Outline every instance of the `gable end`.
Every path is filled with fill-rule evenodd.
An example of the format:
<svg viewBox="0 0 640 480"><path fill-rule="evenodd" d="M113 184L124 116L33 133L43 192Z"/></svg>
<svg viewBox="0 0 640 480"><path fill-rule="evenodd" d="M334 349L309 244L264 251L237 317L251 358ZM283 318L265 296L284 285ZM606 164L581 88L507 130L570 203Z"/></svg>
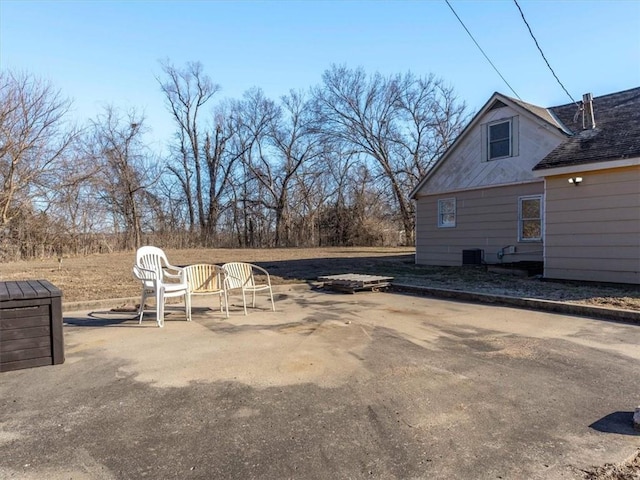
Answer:
<svg viewBox="0 0 640 480"><path fill-rule="evenodd" d="M499 100L497 100L493 102L493 104L489 107L488 111L493 110L499 108L506 107L507 105L501 101Z"/></svg>

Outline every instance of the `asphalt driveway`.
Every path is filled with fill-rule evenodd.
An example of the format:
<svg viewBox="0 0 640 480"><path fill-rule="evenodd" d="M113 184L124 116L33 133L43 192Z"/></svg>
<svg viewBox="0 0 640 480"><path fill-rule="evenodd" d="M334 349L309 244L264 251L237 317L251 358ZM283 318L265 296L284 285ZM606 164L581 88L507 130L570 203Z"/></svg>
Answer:
<svg viewBox="0 0 640 480"><path fill-rule="evenodd" d="M196 299L193 323L185 322L179 311L172 311L161 330L151 318L142 325L109 311L65 313L65 364L0 373L0 478L39 479L218 479L370 479L578 479L589 466L621 461L640 447L640 436L632 428L633 409L640 404L640 326L522 310L387 293L361 292L353 295L291 289L277 294L275 312L268 311L268 302L260 297L257 308L244 317L236 302L229 320L207 306L211 299Z"/></svg>

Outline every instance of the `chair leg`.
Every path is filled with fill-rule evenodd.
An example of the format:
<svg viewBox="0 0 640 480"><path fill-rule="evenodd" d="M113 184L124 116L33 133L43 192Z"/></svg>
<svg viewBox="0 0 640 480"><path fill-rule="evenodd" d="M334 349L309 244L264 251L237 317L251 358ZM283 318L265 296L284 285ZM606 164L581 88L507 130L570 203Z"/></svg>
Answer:
<svg viewBox="0 0 640 480"><path fill-rule="evenodd" d="M272 311L276 312L275 311L275 307L273 295L271 286L269 284L269 292L272 305Z"/></svg>
<svg viewBox="0 0 640 480"><path fill-rule="evenodd" d="M188 291L185 295L185 312L187 321L192 321L191 312L191 296L189 292Z"/></svg>
<svg viewBox="0 0 640 480"><path fill-rule="evenodd" d="M143 288L141 295L141 299L138 311L139 324L142 324L143 315L144 311L144 304L147 298L145 289Z"/></svg>
<svg viewBox="0 0 640 480"><path fill-rule="evenodd" d="M164 287L156 287L156 311L157 321L158 327L164 327Z"/></svg>
<svg viewBox="0 0 640 480"><path fill-rule="evenodd" d="M229 318L229 310L228 306L229 306L228 296L226 290L223 292L224 298L224 302L226 313L226 318Z"/></svg>
<svg viewBox="0 0 640 480"><path fill-rule="evenodd" d="M244 313L245 317L247 315L246 302L246 297L244 287L242 290L243 303Z"/></svg>

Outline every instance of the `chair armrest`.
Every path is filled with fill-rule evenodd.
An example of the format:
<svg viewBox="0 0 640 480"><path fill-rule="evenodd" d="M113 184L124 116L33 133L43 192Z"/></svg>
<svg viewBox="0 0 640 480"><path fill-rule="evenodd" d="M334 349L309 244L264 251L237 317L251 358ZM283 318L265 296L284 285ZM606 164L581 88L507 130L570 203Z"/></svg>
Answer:
<svg viewBox="0 0 640 480"><path fill-rule="evenodd" d="M164 269L168 270L172 270L178 272L179 272L185 269L182 267L178 267L167 263L166 265L165 263Z"/></svg>
<svg viewBox="0 0 640 480"><path fill-rule="evenodd" d="M225 288L229 289L242 288L248 283L250 279L248 279L243 282L243 280L242 279L237 277L230 274L225 270L224 271L224 277L223 282L225 286ZM229 286L229 284L233 281L239 285L233 287Z"/></svg>
<svg viewBox="0 0 640 480"><path fill-rule="evenodd" d="M263 268L257 265L253 264L251 264L252 268L257 270L266 276L267 282L270 286L270 276L268 272Z"/></svg>
<svg viewBox="0 0 640 480"><path fill-rule="evenodd" d="M163 275L169 279L175 279L182 280L186 281L185 275L184 268L178 267L168 264L163 268ZM178 273L171 273L171 269L172 270Z"/></svg>
<svg viewBox="0 0 640 480"><path fill-rule="evenodd" d="M219 276L221 283L221 284L226 285L227 281L227 277L229 276L228 272L225 269L218 265L214 265L214 270L215 274Z"/></svg>
<svg viewBox="0 0 640 480"><path fill-rule="evenodd" d="M133 273L134 277L141 281L146 280L158 280L155 270L146 269L135 264L133 268Z"/></svg>

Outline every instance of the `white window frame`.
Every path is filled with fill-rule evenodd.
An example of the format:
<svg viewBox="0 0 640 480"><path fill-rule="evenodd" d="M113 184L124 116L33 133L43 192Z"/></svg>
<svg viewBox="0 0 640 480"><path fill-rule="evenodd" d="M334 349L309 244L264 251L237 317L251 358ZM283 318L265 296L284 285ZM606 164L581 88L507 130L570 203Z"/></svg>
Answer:
<svg viewBox="0 0 640 480"><path fill-rule="evenodd" d="M456 201L455 197L438 199L438 228L452 228L456 227L457 210ZM444 212L444 205L452 203L453 207L453 213L449 212ZM450 215L453 214L453 221L444 221L443 218L444 215Z"/></svg>
<svg viewBox="0 0 640 480"><path fill-rule="evenodd" d="M498 121L492 122L487 125L487 152L486 152L488 161L511 157L513 156L513 128L512 117L507 119L502 119ZM491 145L492 141L491 136L491 127L502 124L507 123L509 127L508 144L509 142L509 151L507 155L503 155L494 157L491 156ZM504 141L504 139L500 139L500 141Z"/></svg>
<svg viewBox="0 0 640 480"><path fill-rule="evenodd" d="M518 242L542 242L544 234L544 196L540 194L538 195L534 195L522 196L518 198ZM539 200L540 206L540 216L537 218L523 218L522 203L527 200ZM540 220L540 236L535 238L524 238L523 226L526 220Z"/></svg>

